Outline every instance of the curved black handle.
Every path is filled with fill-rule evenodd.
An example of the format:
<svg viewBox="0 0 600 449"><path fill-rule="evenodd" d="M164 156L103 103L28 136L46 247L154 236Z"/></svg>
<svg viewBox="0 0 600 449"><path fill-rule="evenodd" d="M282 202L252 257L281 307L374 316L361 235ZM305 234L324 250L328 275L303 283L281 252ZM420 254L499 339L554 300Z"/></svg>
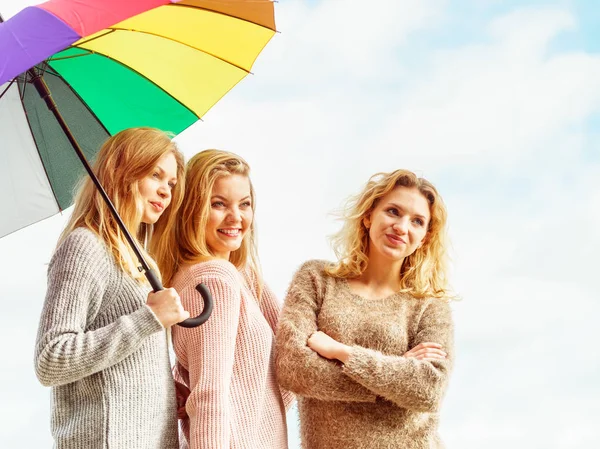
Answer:
<svg viewBox="0 0 600 449"><path fill-rule="evenodd" d="M179 323L176 323L180 326L186 328L192 328L197 327L207 321L211 314L213 309L213 299L211 294L207 287L201 283L196 286L196 290L200 293L203 299L204 305L203 310L201 314L194 318L190 318Z"/></svg>
<svg viewBox="0 0 600 449"><path fill-rule="evenodd" d="M213 308L213 299L211 294L207 287L201 283L196 286L197 291L201 294L204 304L203 310L201 314L194 318L189 318L177 324L182 327L189 328L197 327L203 324L211 315ZM145 275L152 287L154 292L162 290L164 289L160 280L156 275L153 270L150 269L145 271Z"/></svg>

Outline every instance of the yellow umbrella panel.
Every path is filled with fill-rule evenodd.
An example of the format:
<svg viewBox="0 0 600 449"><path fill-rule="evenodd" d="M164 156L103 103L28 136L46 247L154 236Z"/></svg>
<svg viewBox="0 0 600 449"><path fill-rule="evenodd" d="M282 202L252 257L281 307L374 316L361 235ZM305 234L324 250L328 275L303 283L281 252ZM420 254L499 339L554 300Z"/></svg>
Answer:
<svg viewBox="0 0 600 449"><path fill-rule="evenodd" d="M50 59L49 64L74 90L111 134L132 126L151 126L178 133L204 115L216 102L249 73L256 58L275 33L272 2L263 0L198 1L190 0L159 7L133 17L79 41Z"/></svg>

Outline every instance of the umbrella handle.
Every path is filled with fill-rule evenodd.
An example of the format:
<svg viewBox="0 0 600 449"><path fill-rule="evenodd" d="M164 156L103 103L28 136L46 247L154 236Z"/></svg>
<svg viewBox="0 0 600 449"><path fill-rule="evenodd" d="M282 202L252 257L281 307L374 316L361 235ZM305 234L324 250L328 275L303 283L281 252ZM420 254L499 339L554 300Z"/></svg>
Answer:
<svg viewBox="0 0 600 449"><path fill-rule="evenodd" d="M211 315L213 308L213 299L211 294L207 287L201 283L196 286L196 289L200 294L203 300L204 305L202 313L196 317L187 319L177 324L182 327L189 328L197 327L203 324ZM156 275L152 269L145 271L145 275L152 287L154 292L162 290L164 289L160 280Z"/></svg>

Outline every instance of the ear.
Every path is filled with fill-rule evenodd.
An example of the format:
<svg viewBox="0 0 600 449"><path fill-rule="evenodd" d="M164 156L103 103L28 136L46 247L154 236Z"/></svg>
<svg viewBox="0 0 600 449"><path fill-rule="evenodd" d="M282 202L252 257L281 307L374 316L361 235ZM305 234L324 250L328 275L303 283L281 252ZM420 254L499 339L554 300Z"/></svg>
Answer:
<svg viewBox="0 0 600 449"><path fill-rule="evenodd" d="M370 220L370 216L364 216L362 222L366 229L370 229L371 224Z"/></svg>

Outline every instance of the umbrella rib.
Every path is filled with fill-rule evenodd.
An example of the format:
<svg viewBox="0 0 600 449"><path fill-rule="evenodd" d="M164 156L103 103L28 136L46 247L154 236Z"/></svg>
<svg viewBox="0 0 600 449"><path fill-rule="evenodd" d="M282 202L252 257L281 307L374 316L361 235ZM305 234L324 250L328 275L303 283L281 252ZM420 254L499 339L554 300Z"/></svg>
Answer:
<svg viewBox="0 0 600 449"><path fill-rule="evenodd" d="M88 56L94 54L94 52L84 49L81 50L86 50L86 53L79 54L75 55L58 57L52 57L48 59L49 62L60 61L70 59L83 57Z"/></svg>
<svg viewBox="0 0 600 449"><path fill-rule="evenodd" d="M98 34L88 39L83 40L83 39L77 43L72 45L72 47L79 48L80 45L86 44L100 38L110 34L114 32L116 30L110 27L102 31L107 31L101 34Z"/></svg>
<svg viewBox="0 0 600 449"><path fill-rule="evenodd" d="M183 42L166 36L151 32L131 29L121 28L112 27L111 29L116 31L135 32L153 36L171 41L182 45L205 54L210 56L236 68L240 69L248 74L253 74L250 71L232 62L222 58L216 55Z"/></svg>
<svg viewBox="0 0 600 449"><path fill-rule="evenodd" d="M234 15L230 15L222 12L210 9L197 6L177 3L171 3L166 7L174 7L187 8L201 10L216 14L223 15L227 17L234 18L241 21L255 25L261 28L267 29L271 31L277 32L277 30L273 28L254 22L250 20L239 17ZM275 3L274 1L270 3Z"/></svg>
<svg viewBox="0 0 600 449"><path fill-rule="evenodd" d="M25 94L25 92L29 83L27 80L28 78L29 72L25 72L25 77L23 83L23 89L21 93L20 91L20 98L21 102L23 102Z"/></svg>

